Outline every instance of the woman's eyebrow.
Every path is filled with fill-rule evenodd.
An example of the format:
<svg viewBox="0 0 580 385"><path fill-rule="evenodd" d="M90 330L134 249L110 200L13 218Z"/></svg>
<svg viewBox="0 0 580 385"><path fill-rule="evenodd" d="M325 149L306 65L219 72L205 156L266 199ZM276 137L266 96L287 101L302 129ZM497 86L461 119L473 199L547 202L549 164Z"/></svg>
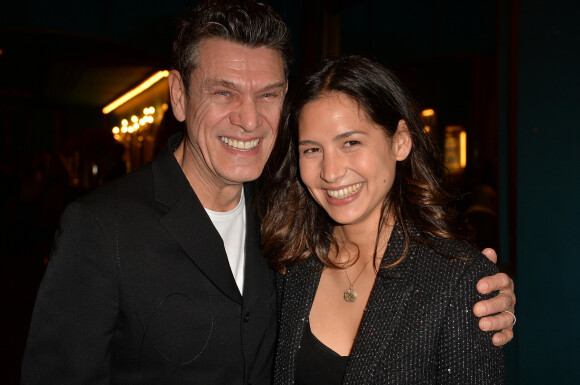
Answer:
<svg viewBox="0 0 580 385"><path fill-rule="evenodd" d="M333 140L334 142L338 141L342 139L348 138L352 136L357 134L368 135L366 132L362 131L358 131L354 130L355 131L350 131L337 135Z"/></svg>
<svg viewBox="0 0 580 385"><path fill-rule="evenodd" d="M298 146L309 145L318 145L320 144L312 140L303 140L305 141L300 141L298 142Z"/></svg>
<svg viewBox="0 0 580 385"><path fill-rule="evenodd" d="M354 135L359 134L364 135L368 135L366 132L362 131L349 131L338 135L333 138L333 142L336 142L341 140L342 139L348 138ZM304 141L299 141L298 144L299 146L304 145L320 145L319 143L313 140L302 140Z"/></svg>

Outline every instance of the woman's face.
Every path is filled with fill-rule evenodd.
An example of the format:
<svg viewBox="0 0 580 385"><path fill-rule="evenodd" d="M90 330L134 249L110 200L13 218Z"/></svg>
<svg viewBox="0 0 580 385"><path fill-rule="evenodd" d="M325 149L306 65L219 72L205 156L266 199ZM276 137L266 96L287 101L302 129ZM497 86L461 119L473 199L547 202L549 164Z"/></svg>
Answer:
<svg viewBox="0 0 580 385"><path fill-rule="evenodd" d="M394 180L396 161L405 159L411 149L411 142L405 122L401 120L393 138L388 138L382 128L368 119L367 115L354 100L342 94L331 93L304 105L299 116L299 165L301 178L312 196L325 210L334 221L342 225L365 223L376 227L380 218L382 202L391 189Z"/></svg>

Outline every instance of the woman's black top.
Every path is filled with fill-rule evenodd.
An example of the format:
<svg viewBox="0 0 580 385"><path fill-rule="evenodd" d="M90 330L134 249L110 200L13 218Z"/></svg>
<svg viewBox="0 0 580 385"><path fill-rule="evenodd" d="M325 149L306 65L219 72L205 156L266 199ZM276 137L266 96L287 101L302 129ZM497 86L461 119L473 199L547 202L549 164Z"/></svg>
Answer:
<svg viewBox="0 0 580 385"><path fill-rule="evenodd" d="M341 356L325 345L314 336L311 331L309 322L306 321L300 347L296 355L295 368L295 385L337 385L341 384L349 357L347 356Z"/></svg>

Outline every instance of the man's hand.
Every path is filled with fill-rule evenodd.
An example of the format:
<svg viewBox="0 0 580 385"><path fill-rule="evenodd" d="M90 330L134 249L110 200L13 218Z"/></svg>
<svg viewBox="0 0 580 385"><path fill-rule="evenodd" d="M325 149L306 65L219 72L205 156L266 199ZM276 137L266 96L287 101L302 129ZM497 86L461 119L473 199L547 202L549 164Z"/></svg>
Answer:
<svg viewBox="0 0 580 385"><path fill-rule="evenodd" d="M484 331L499 331L493 335L492 340L493 344L497 346L503 345L510 341L513 337L513 330L514 316L504 311L508 310L513 313L516 301L513 280L503 273L499 273L492 276L482 278L477 284L477 290L482 294L487 294L494 291L501 292L495 297L488 300L477 302L474 306L474 314L478 317L482 317L479 322L480 329ZM489 248L482 251L492 262L497 263L497 255L494 250ZM488 315L498 313L493 317Z"/></svg>

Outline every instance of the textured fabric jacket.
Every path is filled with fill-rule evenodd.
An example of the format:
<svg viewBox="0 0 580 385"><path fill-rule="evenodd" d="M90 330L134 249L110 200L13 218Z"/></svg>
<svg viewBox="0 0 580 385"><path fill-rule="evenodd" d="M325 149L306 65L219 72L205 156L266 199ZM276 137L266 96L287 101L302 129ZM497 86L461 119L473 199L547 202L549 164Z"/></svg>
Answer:
<svg viewBox="0 0 580 385"><path fill-rule="evenodd" d="M347 366L343 384L471 384L502 384L504 379L503 350L492 345L490 333L482 332L472 311L474 303L485 298L476 291L476 283L480 278L496 273L496 267L484 256L474 249L456 241L442 240L437 243L438 249L453 257L465 257L469 260L459 260L442 257L424 244L413 243L405 260L396 268L379 270ZM310 258L288 269L284 276L280 276L281 307L279 339L275 363L275 384L293 384L295 359L321 275L322 264L316 258ZM396 260L403 252L404 240L400 228L395 226L385 256L386 260Z"/></svg>
<svg viewBox="0 0 580 385"><path fill-rule="evenodd" d="M54 250L38 294L23 363L22 384L270 384L276 335L276 298L273 272L268 268L259 248L258 228L252 209L250 187L246 186L247 225L245 283L243 299L234 280L221 239L170 150L166 150L150 164L98 190L68 207L63 215ZM181 138L175 137L170 140L170 148L175 150Z"/></svg>

